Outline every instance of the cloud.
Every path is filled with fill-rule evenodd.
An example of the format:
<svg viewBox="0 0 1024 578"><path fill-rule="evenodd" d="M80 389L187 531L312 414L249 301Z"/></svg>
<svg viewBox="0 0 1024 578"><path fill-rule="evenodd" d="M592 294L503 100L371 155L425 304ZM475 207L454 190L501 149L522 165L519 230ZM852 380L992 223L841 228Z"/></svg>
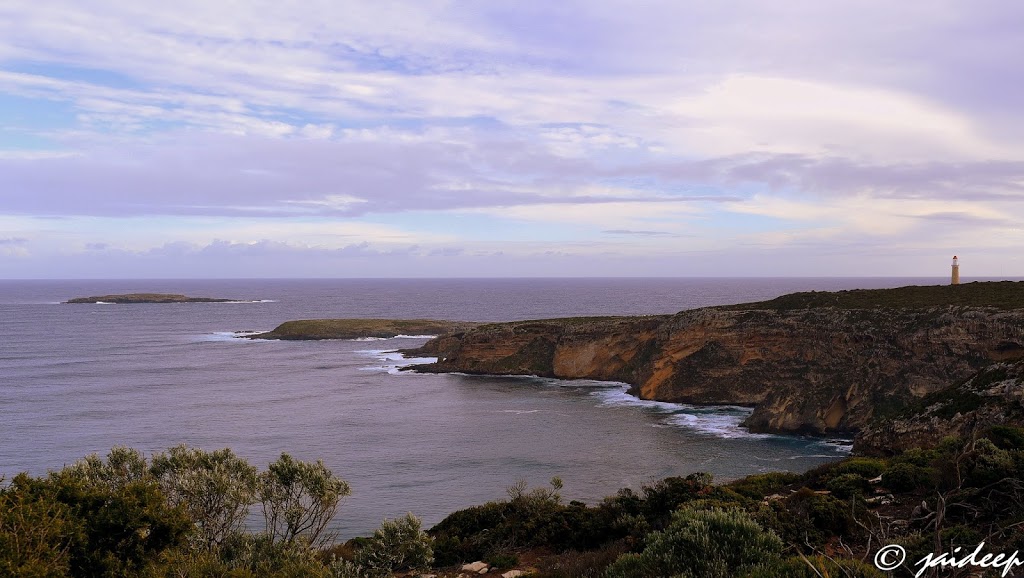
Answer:
<svg viewBox="0 0 1024 578"><path fill-rule="evenodd" d="M498 254L539 263L617 255L669 260L692 252L746 250L763 247L833 255L867 242L916 255L924 243L983 244L1004 249L1018 240L1024 170L1024 91L1012 56L1024 52L1024 5L988 0L785 2L600 1L451 3L444 0L286 3L255 0L242 12L198 0L159 4L98 0L12 1L0 5L0 100L0 174L5 175L0 210L4 237L32 240L32 259L87 252L112 256L133 272L146 260L195 260L195 271L215 271L216 259L283 264L288 260L337 271L339 259L373 259L360 251L384 251L388 263L419 260L445 271L473 271L476 256ZM29 244L0 246L27 256Z"/></svg>

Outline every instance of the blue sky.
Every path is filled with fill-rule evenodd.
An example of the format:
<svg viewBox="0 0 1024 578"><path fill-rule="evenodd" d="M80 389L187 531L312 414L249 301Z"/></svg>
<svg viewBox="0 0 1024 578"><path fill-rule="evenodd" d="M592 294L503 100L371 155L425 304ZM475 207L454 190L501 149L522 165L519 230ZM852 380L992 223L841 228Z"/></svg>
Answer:
<svg viewBox="0 0 1024 578"><path fill-rule="evenodd" d="M1024 5L1011 1L652 1L575 1L244 2L161 2L8 0L0 5L0 278L155 277L264 277L946 275L952 254L960 255L964 276L1024 276L1024 63Z"/></svg>

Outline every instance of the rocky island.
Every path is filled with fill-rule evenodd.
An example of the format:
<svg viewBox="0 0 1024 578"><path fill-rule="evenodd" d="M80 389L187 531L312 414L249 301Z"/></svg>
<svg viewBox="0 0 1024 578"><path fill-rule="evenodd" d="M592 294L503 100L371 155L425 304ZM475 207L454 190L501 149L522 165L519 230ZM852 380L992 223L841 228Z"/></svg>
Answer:
<svg viewBox="0 0 1024 578"><path fill-rule="evenodd" d="M74 298L64 302L70 304L85 304L106 303L127 304L160 303L231 302L235 299L200 297L191 297L179 294L145 293L130 293L124 294L106 295Z"/></svg>
<svg viewBox="0 0 1024 578"><path fill-rule="evenodd" d="M415 336L436 335L468 331L479 324L473 323L423 319L404 320L396 319L324 319L287 321L269 332L246 335L245 337L253 339L298 340L352 339L369 337L382 338L390 338L402 335Z"/></svg>
<svg viewBox="0 0 1024 578"><path fill-rule="evenodd" d="M967 378L991 363L1024 360L1024 281L890 289L795 293L764 302L689 310L672 315L556 319L487 324L439 337L406 354L439 357L437 363L414 366L415 371L541 376L565 379L590 379L626 382L641 399L683 403L746 405L755 409L745 423L752 431L820 434L857 432L874 419L896 414L928 395Z"/></svg>

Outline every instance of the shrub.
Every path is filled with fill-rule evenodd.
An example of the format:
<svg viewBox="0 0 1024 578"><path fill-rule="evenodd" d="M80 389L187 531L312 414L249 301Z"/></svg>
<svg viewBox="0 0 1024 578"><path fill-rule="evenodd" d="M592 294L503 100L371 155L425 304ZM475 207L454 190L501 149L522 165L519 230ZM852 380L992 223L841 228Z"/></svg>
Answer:
<svg viewBox="0 0 1024 578"><path fill-rule="evenodd" d="M674 514L667 528L648 537L646 546L641 553L621 555L608 569L606 575L610 578L653 578L677 575L691 576L695 578L724 578L733 576L764 562L777 560L782 550L782 541L772 532L766 530L741 510L701 510L685 507Z"/></svg>
<svg viewBox="0 0 1024 578"><path fill-rule="evenodd" d="M876 458L854 457L823 465L809 471L803 476L805 481L810 485L825 484L833 478L852 473L865 479L873 479L882 473L886 465L885 461Z"/></svg>
<svg viewBox="0 0 1024 578"><path fill-rule="evenodd" d="M894 492L908 492L916 489L925 487L930 481L930 470L910 463L896 463L889 467L882 475L882 485L886 488Z"/></svg>
<svg viewBox="0 0 1024 578"><path fill-rule="evenodd" d="M805 487L784 499L772 502L762 514L765 522L778 532L787 543L794 544L816 546L824 544L832 535L847 535L855 525L850 509L850 504L828 495L819 494Z"/></svg>
<svg viewBox="0 0 1024 578"><path fill-rule="evenodd" d="M865 478L858 474L852 473L845 473L832 478L827 482L826 487L834 496L840 499L848 500L854 497L862 497L871 493L871 485Z"/></svg>
<svg viewBox="0 0 1024 578"><path fill-rule="evenodd" d="M43 485L26 474L18 474L7 488L0 488L0 576L65 576L69 571L69 560L68 549L78 528L67 511L67 506L55 499L50 492L41 491Z"/></svg>
<svg viewBox="0 0 1024 578"><path fill-rule="evenodd" d="M801 475L788 472L771 472L748 476L729 484L729 488L746 497L759 500L782 489L786 486L794 483L801 479Z"/></svg>
<svg viewBox="0 0 1024 578"><path fill-rule="evenodd" d="M354 560L356 565L375 571L385 571L389 573L397 570L422 569L429 567L433 560L432 540L421 528L421 521L410 513L403 517L391 521L385 520L380 527L361 549L356 552Z"/></svg>
<svg viewBox="0 0 1024 578"><path fill-rule="evenodd" d="M1024 428L1009 426L999 425L993 427L988 431L987 436L998 448L1006 450L1024 450Z"/></svg>

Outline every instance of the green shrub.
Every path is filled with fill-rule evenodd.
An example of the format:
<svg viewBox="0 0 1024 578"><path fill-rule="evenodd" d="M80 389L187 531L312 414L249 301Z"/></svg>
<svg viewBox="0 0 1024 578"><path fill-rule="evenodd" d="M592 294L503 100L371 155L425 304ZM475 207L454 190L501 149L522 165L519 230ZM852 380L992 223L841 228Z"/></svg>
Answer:
<svg viewBox="0 0 1024 578"><path fill-rule="evenodd" d="M519 558L515 554L507 553L497 553L487 557L483 560L495 568L500 569L506 569L515 567L519 562Z"/></svg>
<svg viewBox="0 0 1024 578"><path fill-rule="evenodd" d="M999 448L1005 450L1024 450L1024 428L1002 425L991 427L986 436Z"/></svg>
<svg viewBox="0 0 1024 578"><path fill-rule="evenodd" d="M826 488L836 497L843 500L848 500L854 497L863 497L871 493L871 485L865 478L858 474L854 473L845 473L831 478L826 484Z"/></svg>
<svg viewBox="0 0 1024 578"><path fill-rule="evenodd" d="M394 520L385 520L363 547L356 552L354 560L356 565L375 571L383 571L388 573L399 570L422 569L429 567L433 560L432 540L421 528L421 521L411 513Z"/></svg>
<svg viewBox="0 0 1024 578"><path fill-rule="evenodd" d="M0 488L0 576L66 576L70 570L68 547L77 537L78 527L70 515L67 506L54 498L44 485L25 474L18 474L7 488Z"/></svg>
<svg viewBox="0 0 1024 578"><path fill-rule="evenodd" d="M930 470L910 463L895 463L883 472L882 477L882 485L886 488L894 492L908 492L925 487L930 483Z"/></svg>
<svg viewBox="0 0 1024 578"><path fill-rule="evenodd" d="M791 472L771 472L767 473L752 475L730 483L728 487L746 497L759 500L777 492L783 488L800 480L802 476Z"/></svg>
<svg viewBox="0 0 1024 578"><path fill-rule="evenodd" d="M761 519L778 533L789 544L820 546L833 536L838 535L847 536L855 526L849 503L827 495L819 494L805 487L782 500L773 501L760 514Z"/></svg>
<svg viewBox="0 0 1024 578"><path fill-rule="evenodd" d="M674 514L668 528L649 536L644 550L639 553L622 555L607 570L606 575L610 578L654 578L677 575L689 576L695 578L727 578L743 572L757 565L777 559L782 551L782 541L772 532L764 529L747 514L739 510L701 510L685 507Z"/></svg>
<svg viewBox="0 0 1024 578"><path fill-rule="evenodd" d="M873 479L882 473L886 466L886 462L882 459L863 457L854 457L822 465L807 472L803 477L807 483L814 486L823 485L833 478L848 474L854 474L866 479Z"/></svg>

